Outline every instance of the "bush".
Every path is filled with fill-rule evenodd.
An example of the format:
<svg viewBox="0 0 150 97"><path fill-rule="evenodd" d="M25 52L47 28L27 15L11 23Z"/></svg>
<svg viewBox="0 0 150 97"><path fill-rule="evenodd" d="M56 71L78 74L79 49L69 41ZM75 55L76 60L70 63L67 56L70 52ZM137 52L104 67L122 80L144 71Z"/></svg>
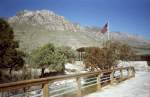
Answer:
<svg viewBox="0 0 150 97"><path fill-rule="evenodd" d="M98 69L96 68L104 69L108 69L112 68L116 66L118 62L118 60L131 60L133 58L134 54L133 50L127 45L126 44L122 44L118 42L107 42L105 46L103 48L93 47L89 48L85 50L85 57L84 61L86 65L87 68L91 68L91 70L94 70L95 68Z"/></svg>

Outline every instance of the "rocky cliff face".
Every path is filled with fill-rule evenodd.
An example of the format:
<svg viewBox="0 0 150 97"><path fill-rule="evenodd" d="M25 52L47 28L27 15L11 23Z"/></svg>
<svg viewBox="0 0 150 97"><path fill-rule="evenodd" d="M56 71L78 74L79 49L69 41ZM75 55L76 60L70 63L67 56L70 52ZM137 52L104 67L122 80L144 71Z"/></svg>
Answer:
<svg viewBox="0 0 150 97"><path fill-rule="evenodd" d="M67 31L65 30L69 31L76 32L80 29L80 25L76 24L74 24L65 19L63 16L56 15L54 12L46 10L35 11L31 11L25 10L23 11L22 11L18 13L17 14L17 15L10 18L8 19L10 20L8 20L11 25L15 28L17 27L18 28L21 26L39 27L39 26L43 28L41 29L45 29L51 31Z"/></svg>

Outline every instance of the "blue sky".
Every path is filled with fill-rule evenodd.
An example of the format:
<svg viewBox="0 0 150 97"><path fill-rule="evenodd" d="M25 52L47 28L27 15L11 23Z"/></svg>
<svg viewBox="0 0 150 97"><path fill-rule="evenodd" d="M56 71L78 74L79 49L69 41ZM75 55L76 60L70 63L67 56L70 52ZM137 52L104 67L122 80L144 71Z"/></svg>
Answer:
<svg viewBox="0 0 150 97"><path fill-rule="evenodd" d="M143 36L148 39L150 40L149 35L150 37L150 0L1 0L0 3L0 17L7 17L15 15L18 12L22 10L38 10L45 9L53 11L58 14L63 16L69 20L73 22L79 23L83 26L99 26L99 27L103 26L106 21L107 21L107 17L109 17L109 23L110 31L115 31L126 32L134 34Z"/></svg>

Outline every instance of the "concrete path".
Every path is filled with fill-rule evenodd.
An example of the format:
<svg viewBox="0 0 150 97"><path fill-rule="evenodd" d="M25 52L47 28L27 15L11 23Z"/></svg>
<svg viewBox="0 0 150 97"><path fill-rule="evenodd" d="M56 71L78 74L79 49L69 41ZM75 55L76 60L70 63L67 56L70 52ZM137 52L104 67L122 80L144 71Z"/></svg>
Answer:
<svg viewBox="0 0 150 97"><path fill-rule="evenodd" d="M150 72L144 71L143 72L139 71L140 72L136 72L135 78L132 78L116 85L109 86L103 87L101 91L99 92L93 93L86 96L84 97L150 97Z"/></svg>

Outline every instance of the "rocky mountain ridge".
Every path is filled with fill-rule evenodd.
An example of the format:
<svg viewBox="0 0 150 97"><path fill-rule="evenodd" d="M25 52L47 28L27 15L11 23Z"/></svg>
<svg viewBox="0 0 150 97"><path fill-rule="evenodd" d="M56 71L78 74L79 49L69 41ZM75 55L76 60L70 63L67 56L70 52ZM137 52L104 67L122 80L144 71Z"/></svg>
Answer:
<svg viewBox="0 0 150 97"><path fill-rule="evenodd" d="M16 16L10 17L8 20L9 24L13 27L15 33L16 39L20 41L20 48L29 52L45 44L49 43L53 43L57 45L68 46L69 46L75 49L80 47L93 46L101 46L102 42L107 40L107 33L105 34L100 33L100 27L82 27L78 24L73 23L69 21L62 16L60 16L51 11L46 10L42 10L32 11L25 10L16 14ZM126 33L118 32L111 32L110 35L110 39L113 41L118 41L129 44L130 45L134 47L150 47L150 41L146 40L140 36L137 36Z"/></svg>
<svg viewBox="0 0 150 97"><path fill-rule="evenodd" d="M24 24L32 26L30 27L34 26L32 27L38 26L42 26L44 30L45 29L46 29L50 31L57 31L55 30L62 31L67 30L69 31L76 32L80 29L80 25L78 24L74 24L67 20L62 16L60 16L51 11L45 10L35 11L31 11L26 10L22 11L16 14L18 15L11 17L10 17L8 21L9 21L10 24L14 27L14 26L18 26Z"/></svg>
<svg viewBox="0 0 150 97"><path fill-rule="evenodd" d="M109 32L109 40L113 41L117 41L128 44L129 45L133 47L137 47L140 48L138 47L143 48L141 47L146 48L150 48L150 41L145 39L144 38L144 37L138 35L130 34L126 32L119 32L115 31L117 32ZM84 32L89 36L98 41L107 41L108 39L108 33L103 34L103 33L100 32L101 28L99 27L87 27L83 30L85 30Z"/></svg>

